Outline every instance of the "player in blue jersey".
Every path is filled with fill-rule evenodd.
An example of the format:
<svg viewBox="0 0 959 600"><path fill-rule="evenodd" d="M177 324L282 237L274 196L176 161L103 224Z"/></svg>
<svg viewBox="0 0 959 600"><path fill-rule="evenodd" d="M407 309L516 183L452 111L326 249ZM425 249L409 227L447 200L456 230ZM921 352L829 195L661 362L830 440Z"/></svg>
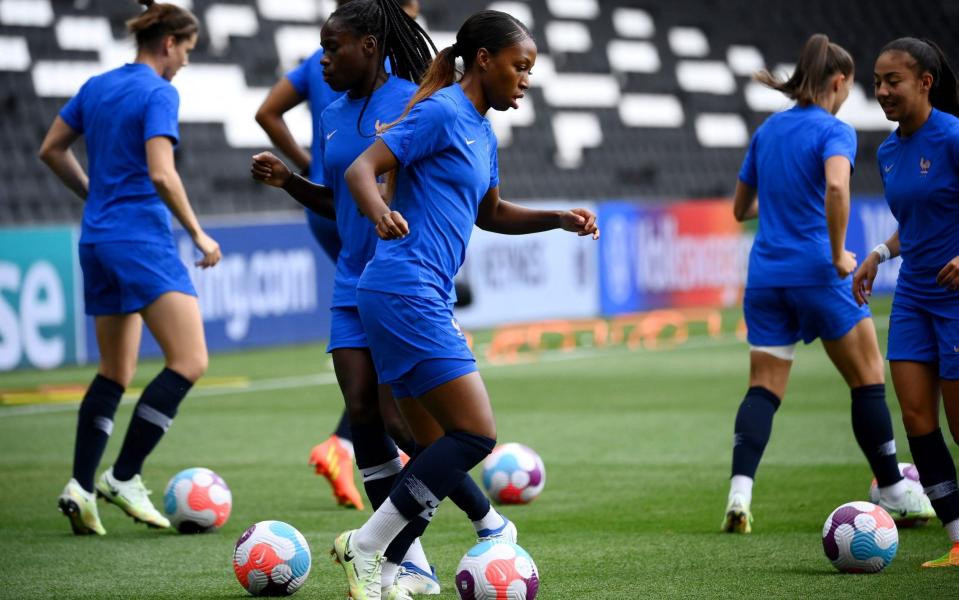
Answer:
<svg viewBox="0 0 959 600"><path fill-rule="evenodd" d="M85 201L79 249L83 277L86 312L94 317L100 357L98 372L85 395L79 410L72 477L59 498L59 509L69 518L75 534L105 534L97 512L95 493L122 508L132 517L153 527L167 528L170 522L153 507L140 475L144 461L170 426L179 405L195 381L206 371L208 359L201 316L193 284L175 248L171 227L171 212L190 235L203 257L196 264L204 268L214 266L221 258L220 247L200 227L174 165L173 149L178 140L178 93L169 81L186 64L197 39L198 22L191 13L175 6L144 1L147 10L127 24L138 48L135 62L89 79L59 113L42 144L40 156L67 187ZM143 323L149 328L163 351L166 367L146 386L137 404L117 460L94 484L94 475L112 430L115 412L136 368ZM82 135L85 139L89 166L89 179L69 147Z"/></svg>
<svg viewBox="0 0 959 600"><path fill-rule="evenodd" d="M759 217L759 227L750 255L744 305L750 348L749 388L736 415L730 491L722 531L750 533L753 479L772 430L773 418L785 394L797 342L821 339L827 354L851 390L853 432L879 484L880 504L898 518L929 517L931 509L919 486L903 478L899 471L890 414L885 400L884 367L871 314L850 299L846 279L856 266L855 256L844 248L850 200L849 182L856 155L856 132L834 116L848 96L853 81L854 65L849 53L820 33L811 37L803 47L796 70L788 81L781 81L765 71L757 73L756 80L796 101L795 107L767 118L753 136L737 181L733 213L739 221Z"/></svg>
<svg viewBox="0 0 959 600"><path fill-rule="evenodd" d="M320 129L322 113L332 102L342 96L343 92L333 90L323 78L322 59L325 51L320 48L276 83L256 113L256 119L275 146L315 183L323 184L322 154ZM363 509L362 500L353 480L353 443L348 414L345 410L332 436L312 449L309 460L318 474L324 475L330 482L334 496L339 504ZM307 208L305 213L312 235L335 264L342 245L335 221ZM306 152L295 140L282 115L305 101L309 103L312 120L312 140L310 152ZM419 0L406 0L400 3L408 15L415 19L419 12ZM387 424L391 432L398 433L403 427L401 423L393 421Z"/></svg>
<svg viewBox="0 0 959 600"><path fill-rule="evenodd" d="M284 189L306 206L321 215L334 216L343 245L337 261L329 350L349 414L357 464L362 474L367 494L376 509L387 497L401 469L397 449L386 432L382 416L398 413L388 386L379 386L364 329L357 309L356 284L368 261L372 258L377 238L373 225L359 212L344 180L345 171L361 153L375 141L379 124L395 121L404 111L431 59L431 42L410 18L403 16L395 0L352 0L334 12L322 29L324 78L332 89L347 92L323 112L319 129L324 187L294 175L277 158L267 153L255 156L252 169L254 177ZM439 584L417 540L404 538L388 549L382 576L383 587L389 589L394 583L406 593L439 593ZM470 518L480 538L505 534L515 541L515 527L491 507L489 500L468 475L450 496ZM433 418L420 411L409 416L417 444L425 448L443 434ZM392 76L383 66L390 63Z"/></svg>
<svg viewBox="0 0 959 600"><path fill-rule="evenodd" d="M853 293L859 304L867 303L880 263L896 255L902 258L890 319L887 355L912 454L923 486L953 545L944 557L924 563L923 567L959 567L959 495L956 468L939 426L939 398L941 394L953 441L959 444L959 226L959 90L956 77L941 49L932 42L903 37L886 45L875 63L874 78L876 97L888 119L900 125L878 149L878 162L888 204L899 225L895 233L866 257L853 279Z"/></svg>
<svg viewBox="0 0 959 600"><path fill-rule="evenodd" d="M461 265L474 224L491 231L518 234L561 228L598 238L595 216L587 210L547 211L528 209L500 200L496 140L485 114L491 109L506 110L517 105L529 85L529 72L536 60L536 46L527 28L512 16L498 11L483 11L470 17L458 31L455 44L439 52L401 120L387 128L346 172L346 181L360 211L375 224L379 242L357 285L357 303L379 380L389 385L403 406L428 412L442 428L442 436L413 458L387 499L360 529L343 533L335 540L333 554L345 570L353 600L381 599L382 553L406 531L425 529L440 503L494 447L496 432L489 398L465 339L452 314L453 277ZM395 170L389 186L390 205L381 197L377 177ZM457 58L463 59L463 78L455 84Z"/></svg>

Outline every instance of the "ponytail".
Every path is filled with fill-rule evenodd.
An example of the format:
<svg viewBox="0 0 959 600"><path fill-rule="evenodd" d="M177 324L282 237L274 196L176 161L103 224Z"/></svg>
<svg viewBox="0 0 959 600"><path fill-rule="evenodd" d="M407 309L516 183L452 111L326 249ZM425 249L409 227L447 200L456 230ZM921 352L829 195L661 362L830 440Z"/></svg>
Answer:
<svg viewBox="0 0 959 600"><path fill-rule="evenodd" d="M807 41L802 48L797 66L791 77L784 81L778 78L767 70L756 73L754 77L758 82L787 96L802 106L807 106L816 102L817 98L826 90L831 77L838 73L851 78L854 72L854 62L850 54L838 44L832 43L825 34L814 34Z"/></svg>
<svg viewBox="0 0 959 600"><path fill-rule="evenodd" d="M880 54L890 51L900 51L908 54L915 62L914 72L920 77L925 73L930 73L934 79L929 93L929 100L932 106L940 111L959 116L959 87L955 73L950 66L943 50L934 42L928 39L924 40L910 37L903 37L888 43L882 50Z"/></svg>
<svg viewBox="0 0 959 600"><path fill-rule="evenodd" d="M172 4L164 3L159 4L152 0L138 0L146 9L143 13L127 22L127 27L130 34L135 36L138 49L150 48L165 37L172 35L178 43L198 33L199 29L199 23L195 16L189 11Z"/></svg>

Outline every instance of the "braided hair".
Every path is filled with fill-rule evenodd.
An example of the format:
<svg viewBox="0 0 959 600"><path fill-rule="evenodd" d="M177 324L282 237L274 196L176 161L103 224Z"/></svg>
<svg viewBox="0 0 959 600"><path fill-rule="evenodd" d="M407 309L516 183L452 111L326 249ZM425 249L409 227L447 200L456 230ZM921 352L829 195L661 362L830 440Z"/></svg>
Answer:
<svg viewBox="0 0 959 600"><path fill-rule="evenodd" d="M376 39L379 56L378 64L383 66L388 59L392 74L418 84L428 69L436 52L436 48L429 36L417 22L404 12L398 0L350 0L341 5L330 17L345 26L357 36L371 35ZM357 130L361 136L370 137L376 134L364 135L360 128L360 124L373 92L372 88L367 95L357 123Z"/></svg>

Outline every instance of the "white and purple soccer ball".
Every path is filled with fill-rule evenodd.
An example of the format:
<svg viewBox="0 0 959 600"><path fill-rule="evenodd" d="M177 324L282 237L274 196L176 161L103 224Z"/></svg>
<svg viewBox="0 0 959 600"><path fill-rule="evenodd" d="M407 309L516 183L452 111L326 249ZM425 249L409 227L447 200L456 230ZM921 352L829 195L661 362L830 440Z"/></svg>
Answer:
<svg viewBox="0 0 959 600"><path fill-rule="evenodd" d="M527 446L517 443L509 443L498 446L483 462L483 483L491 499L500 504L527 504L540 495L545 485L546 475L543 462L537 453Z"/></svg>
<svg viewBox="0 0 959 600"><path fill-rule="evenodd" d="M233 557L233 568L238 581L252 596L287 596L296 592L307 579L311 566L311 554L309 546L302 534L292 526L282 521L263 521L250 526L237 541Z"/></svg>
<svg viewBox="0 0 959 600"><path fill-rule="evenodd" d="M847 573L876 573L888 566L895 556L898 548L898 530L891 516L880 506L867 502L856 501L844 504L835 509L825 521L822 540L825 555L839 571Z"/></svg>
<svg viewBox="0 0 959 600"><path fill-rule="evenodd" d="M458 565L455 581L460 600L532 600L536 597L539 587L539 574L531 556L521 547L512 543L494 540L480 543L472 547L464 556Z"/></svg>
<svg viewBox="0 0 959 600"><path fill-rule="evenodd" d="M915 493L924 494L918 471L914 464L901 462L897 464L900 472L905 479L907 484L915 489ZM893 517L898 527L903 528L917 527L925 525L929 519L900 519ZM877 480L873 477L869 491L869 501L878 505L880 495Z"/></svg>
<svg viewBox="0 0 959 600"><path fill-rule="evenodd" d="M230 515L232 507L232 494L224 480L212 470L198 467L184 470L174 475L168 483L164 493L164 510L173 526L182 533L198 533L216 530L225 524Z"/></svg>

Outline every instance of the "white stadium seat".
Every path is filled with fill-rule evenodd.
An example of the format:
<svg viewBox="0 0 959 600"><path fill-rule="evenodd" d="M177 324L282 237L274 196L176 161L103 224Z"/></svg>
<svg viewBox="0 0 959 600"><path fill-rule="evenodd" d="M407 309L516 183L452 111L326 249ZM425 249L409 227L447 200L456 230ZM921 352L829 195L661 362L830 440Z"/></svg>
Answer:
<svg viewBox="0 0 959 600"><path fill-rule="evenodd" d="M727 95L736 92L736 83L732 73L726 63L719 61L693 61L687 60L678 62L676 69L678 82L681 88L688 92L697 92Z"/></svg>
<svg viewBox="0 0 959 600"><path fill-rule="evenodd" d="M560 168L573 169L581 166L583 158L583 149L601 146L603 139L602 131L598 117L594 114L583 112L559 112L552 118L552 124L557 146L556 163Z"/></svg>
<svg viewBox="0 0 959 600"><path fill-rule="evenodd" d="M633 127L669 128L680 127L684 122L684 111L681 103L676 96L661 94L628 94L623 96L619 106L619 115L621 120L625 125Z"/></svg>
<svg viewBox="0 0 959 600"><path fill-rule="evenodd" d="M658 51L653 43L645 41L619 40L611 40L607 46L607 57L611 67L614 71L625 72L654 73L660 71L661 65Z"/></svg>
<svg viewBox="0 0 959 600"><path fill-rule="evenodd" d="M616 8L612 14L612 20L615 29L619 36L630 38L651 38L655 32L655 27L653 19L645 10L630 8Z"/></svg>
<svg viewBox="0 0 959 600"><path fill-rule="evenodd" d="M704 113L697 116L695 120L695 127L697 138L701 145L708 148L725 147L745 147L749 141L749 132L741 116L737 114L722 114Z"/></svg>
<svg viewBox="0 0 959 600"><path fill-rule="evenodd" d="M573 21L549 21L545 27L545 35L550 51L554 53L563 52L576 52L580 53L587 52L592 48L592 42L589 30L584 23Z"/></svg>
<svg viewBox="0 0 959 600"><path fill-rule="evenodd" d="M24 71L28 70L31 60L27 43L25 38L12 36L0 36L0 71Z"/></svg>
<svg viewBox="0 0 959 600"><path fill-rule="evenodd" d="M53 9L50 0L0 0L0 24L7 26L17 26L48 27L53 23L54 17Z"/></svg>
<svg viewBox="0 0 959 600"><path fill-rule="evenodd" d="M228 48L230 36L239 36L250 37L256 35L259 29L259 24L253 8L249 6L222 4L214 4L207 9L205 17L211 48L215 54L224 54Z"/></svg>
<svg viewBox="0 0 959 600"><path fill-rule="evenodd" d="M702 30L692 27L674 27L669 30L668 35L669 47L676 56L696 58L704 57L709 54L709 42Z"/></svg>

